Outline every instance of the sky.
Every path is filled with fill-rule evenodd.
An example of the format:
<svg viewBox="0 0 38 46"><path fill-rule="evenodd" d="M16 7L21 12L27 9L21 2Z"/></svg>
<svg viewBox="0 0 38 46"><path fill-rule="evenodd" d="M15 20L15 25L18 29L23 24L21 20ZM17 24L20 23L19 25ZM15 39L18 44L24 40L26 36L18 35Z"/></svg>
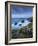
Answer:
<svg viewBox="0 0 38 46"><path fill-rule="evenodd" d="M22 6L13 5L11 8L11 21L12 19L11 23L13 23L11 25L13 29L21 28L21 27L25 26L30 23L28 20L27 20L23 18L28 18L32 16L32 7L28 7ZM24 20L24 23L21 23L21 20ZM22 24L22 26L19 26L19 24ZM16 23L17 23L17 25L13 24ZM21 19L20 20L20 18L21 18Z"/></svg>
<svg viewBox="0 0 38 46"><path fill-rule="evenodd" d="M13 18L27 18L32 16L32 7L27 7L14 5L15 6L12 6L11 10L11 14Z"/></svg>

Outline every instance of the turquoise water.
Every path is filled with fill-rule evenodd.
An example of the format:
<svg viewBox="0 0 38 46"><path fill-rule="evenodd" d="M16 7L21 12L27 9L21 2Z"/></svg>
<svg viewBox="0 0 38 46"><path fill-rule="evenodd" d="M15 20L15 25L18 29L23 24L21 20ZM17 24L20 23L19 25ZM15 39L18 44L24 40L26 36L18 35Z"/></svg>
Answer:
<svg viewBox="0 0 38 46"><path fill-rule="evenodd" d="M11 25L12 29L17 29L18 28L19 29L23 27L23 26L27 26L30 22L30 21L26 19L28 18L12 18L11 21Z"/></svg>

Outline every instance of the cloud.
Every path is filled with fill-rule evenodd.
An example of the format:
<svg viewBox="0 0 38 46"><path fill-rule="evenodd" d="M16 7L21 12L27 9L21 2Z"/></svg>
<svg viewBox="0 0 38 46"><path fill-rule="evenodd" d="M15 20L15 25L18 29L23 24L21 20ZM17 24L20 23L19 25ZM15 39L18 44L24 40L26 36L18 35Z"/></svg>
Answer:
<svg viewBox="0 0 38 46"><path fill-rule="evenodd" d="M14 5L15 6L12 6L11 10L11 14L12 18L26 18L32 16L32 8L31 7L27 7Z"/></svg>
<svg viewBox="0 0 38 46"><path fill-rule="evenodd" d="M13 14L11 15L13 19L14 18L27 18L32 16L32 13L23 13L25 14L21 13L23 14Z"/></svg>

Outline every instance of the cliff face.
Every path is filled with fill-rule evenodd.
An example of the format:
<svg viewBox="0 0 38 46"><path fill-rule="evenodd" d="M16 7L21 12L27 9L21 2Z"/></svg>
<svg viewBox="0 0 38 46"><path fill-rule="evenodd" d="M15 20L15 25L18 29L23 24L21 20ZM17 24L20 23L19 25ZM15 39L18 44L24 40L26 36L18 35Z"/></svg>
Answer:
<svg viewBox="0 0 38 46"><path fill-rule="evenodd" d="M28 25L23 27L23 28L18 29L20 30L12 30L15 31L11 34L13 35L12 38L29 38L33 37L33 35L32 24L31 23L29 24Z"/></svg>
<svg viewBox="0 0 38 46"><path fill-rule="evenodd" d="M29 38L33 37L33 32L32 28L32 17L31 17L27 19L29 20L27 21L30 21L31 23L27 24L29 25L24 26L21 28L16 30L12 30L12 38Z"/></svg>

